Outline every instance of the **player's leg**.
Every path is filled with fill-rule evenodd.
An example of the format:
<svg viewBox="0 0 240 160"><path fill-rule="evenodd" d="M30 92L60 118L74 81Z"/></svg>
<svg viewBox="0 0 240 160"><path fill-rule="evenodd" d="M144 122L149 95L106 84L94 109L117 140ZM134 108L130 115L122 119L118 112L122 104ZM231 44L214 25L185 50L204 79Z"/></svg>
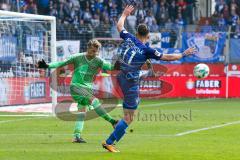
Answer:
<svg viewBox="0 0 240 160"><path fill-rule="evenodd" d="M71 85L70 88L70 92L72 97L74 101L78 103L78 112L77 117L74 128L74 137L73 142L80 143L86 143L86 141L82 139L82 133L84 125L84 120L86 116L86 107L88 104L86 102L85 97L80 95L79 92L78 86L76 85Z"/></svg>
<svg viewBox="0 0 240 160"><path fill-rule="evenodd" d="M82 137L82 133L84 126L84 120L86 116L86 107L83 105L79 103L78 106L78 111L77 118L74 129L74 137L73 142L80 143L86 143L86 142Z"/></svg>
<svg viewBox="0 0 240 160"><path fill-rule="evenodd" d="M126 130L133 120L135 111L137 109L139 102L139 87L138 82L130 81L126 80L125 77L120 77L122 76L118 77L118 81L121 88L124 96L123 103L124 118L118 122L115 129L106 141L107 142L103 142L103 147L111 152L115 152L118 151L113 145L116 140L117 142L123 137L126 132Z"/></svg>
<svg viewBox="0 0 240 160"><path fill-rule="evenodd" d="M101 117L112 124L113 127L115 128L115 127L118 122L117 120L113 119L111 115L107 113L105 109L102 107L101 103L98 98L93 98L91 104L91 106L93 106L95 112Z"/></svg>
<svg viewBox="0 0 240 160"><path fill-rule="evenodd" d="M78 84L76 85L71 85L71 88L70 86L72 96L76 101L80 101L86 105L90 105L98 115L104 119L112 124L112 126L115 126L118 121L113 119L111 115L107 113L105 109L102 107L100 102L98 98L96 98L93 94L92 88L87 86L83 84Z"/></svg>
<svg viewBox="0 0 240 160"><path fill-rule="evenodd" d="M117 142L125 135L126 131L126 130L133 120L134 116L135 110L129 109L123 109L124 111L124 118L118 122L114 130L108 138L107 140L102 143L103 148L104 148L111 152L119 152L119 150L115 148L114 142L117 141Z"/></svg>

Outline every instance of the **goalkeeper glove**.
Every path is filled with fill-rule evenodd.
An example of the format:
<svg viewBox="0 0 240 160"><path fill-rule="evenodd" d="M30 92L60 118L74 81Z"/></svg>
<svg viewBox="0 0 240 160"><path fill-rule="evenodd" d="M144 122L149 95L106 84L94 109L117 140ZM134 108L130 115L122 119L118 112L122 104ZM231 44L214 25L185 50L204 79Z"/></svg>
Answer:
<svg viewBox="0 0 240 160"><path fill-rule="evenodd" d="M46 69L50 66L42 59L41 61L38 61L38 68L41 68Z"/></svg>

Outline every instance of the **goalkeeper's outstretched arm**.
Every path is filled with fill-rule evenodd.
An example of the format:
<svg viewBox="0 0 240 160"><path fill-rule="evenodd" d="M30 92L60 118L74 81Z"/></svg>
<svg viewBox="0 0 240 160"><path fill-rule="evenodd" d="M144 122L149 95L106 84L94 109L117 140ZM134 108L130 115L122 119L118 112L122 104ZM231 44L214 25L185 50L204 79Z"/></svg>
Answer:
<svg viewBox="0 0 240 160"><path fill-rule="evenodd" d="M63 61L57 62L53 62L48 64L42 59L40 62L39 60L36 66L38 67L36 68L42 68L44 69L51 68L49 69L53 68L57 68L62 67L71 63L73 63L74 59L75 59L76 55L72 56L70 56L70 57Z"/></svg>

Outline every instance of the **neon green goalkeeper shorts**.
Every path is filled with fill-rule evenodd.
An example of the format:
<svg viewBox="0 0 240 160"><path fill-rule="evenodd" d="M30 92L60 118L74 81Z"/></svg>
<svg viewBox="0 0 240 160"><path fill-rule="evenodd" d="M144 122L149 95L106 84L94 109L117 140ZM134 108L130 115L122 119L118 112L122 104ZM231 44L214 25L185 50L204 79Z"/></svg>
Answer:
<svg viewBox="0 0 240 160"><path fill-rule="evenodd" d="M77 84L75 83L70 85L70 92L72 97L74 101L78 103L78 109L82 109L86 107L88 111L89 110L91 110L94 108L91 105L91 101L95 98L97 98L93 95L93 91L92 87L89 86L84 84L79 84L79 83Z"/></svg>

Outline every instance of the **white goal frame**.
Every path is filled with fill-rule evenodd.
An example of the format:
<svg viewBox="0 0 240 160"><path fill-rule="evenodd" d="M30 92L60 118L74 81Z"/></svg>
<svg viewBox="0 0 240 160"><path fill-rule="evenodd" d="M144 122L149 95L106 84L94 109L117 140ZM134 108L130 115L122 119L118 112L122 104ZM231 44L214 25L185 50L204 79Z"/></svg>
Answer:
<svg viewBox="0 0 240 160"><path fill-rule="evenodd" d="M56 54L56 17L52 16L47 16L31 14L21 13L16 12L4 11L0 10L0 16L6 16L15 17L38 20L44 20L50 22L51 26L51 45L50 47L51 61L57 61ZM51 88L50 92L52 96L52 105L53 113L54 115L54 110L57 104L57 91ZM52 83L53 88L57 89L57 76L55 71L54 73L52 69L51 73Z"/></svg>

